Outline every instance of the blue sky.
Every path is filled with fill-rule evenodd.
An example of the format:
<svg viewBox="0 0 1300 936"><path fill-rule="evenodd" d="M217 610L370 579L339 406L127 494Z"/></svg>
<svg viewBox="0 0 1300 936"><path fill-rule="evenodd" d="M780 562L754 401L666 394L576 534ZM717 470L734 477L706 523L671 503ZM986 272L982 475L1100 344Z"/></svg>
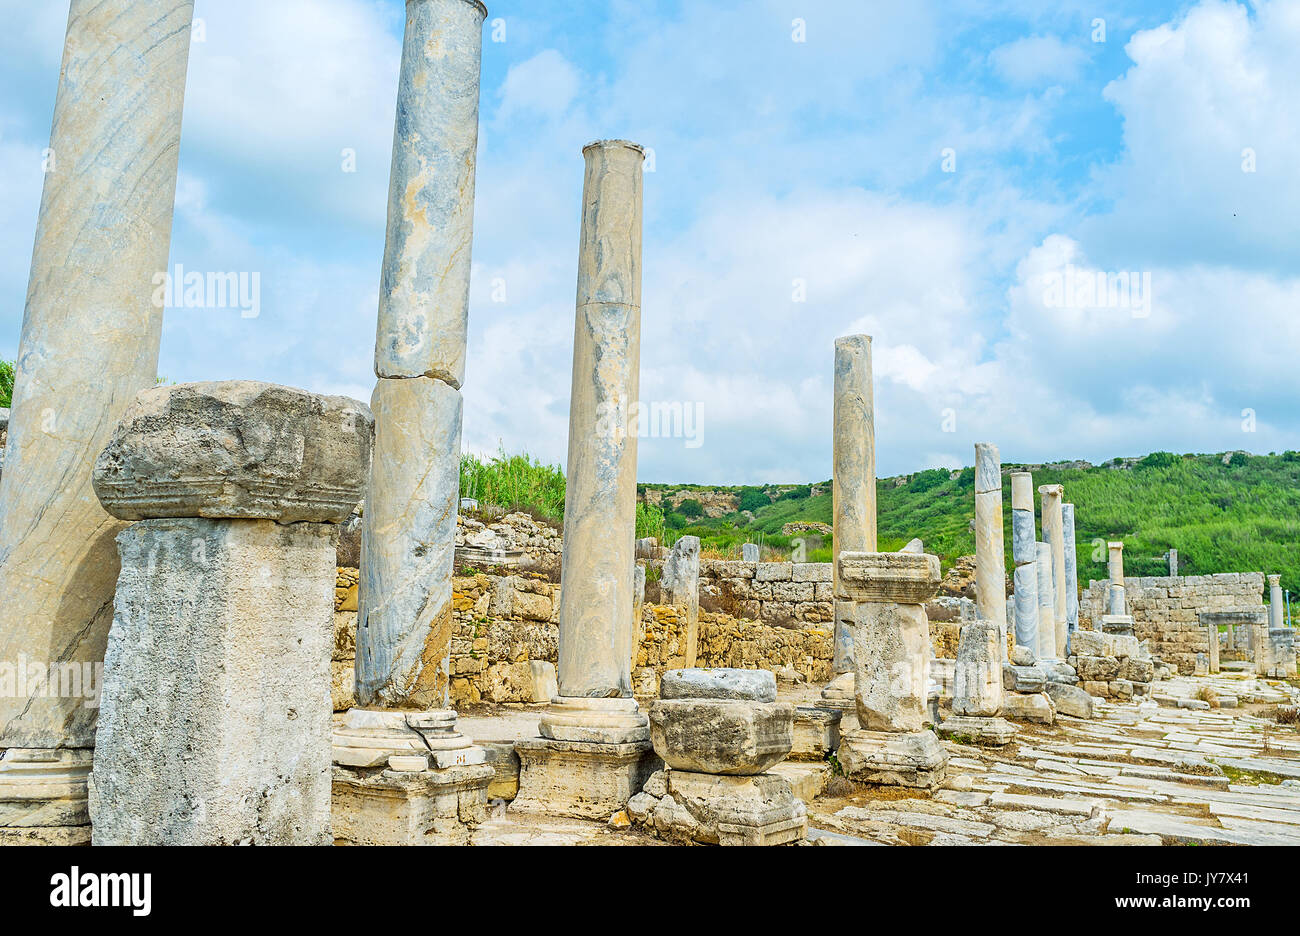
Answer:
<svg viewBox="0 0 1300 936"><path fill-rule="evenodd" d="M486 24L464 444L475 451L525 450L554 463L565 457L583 143L602 137L628 137L654 150L645 183L642 400L699 404L701 442L649 437L640 441L641 480L738 483L824 479L830 475L832 343L839 334L874 335L878 469L882 475L971 463L974 441L997 441L1007 462L1109 457L1157 450L1300 449L1299 183L1300 4L1094 2L804 0L497 2ZM169 309L159 371L174 381L251 377L368 399L403 7L397 0L196 0L204 37L192 47L171 262L195 271L259 271L262 313L251 320L230 309ZM8 31L0 38L0 356L16 352L68 4L0 1ZM1146 311L1046 299L1046 284L1065 271L1150 274ZM345 149L356 150L356 172L341 171Z"/></svg>

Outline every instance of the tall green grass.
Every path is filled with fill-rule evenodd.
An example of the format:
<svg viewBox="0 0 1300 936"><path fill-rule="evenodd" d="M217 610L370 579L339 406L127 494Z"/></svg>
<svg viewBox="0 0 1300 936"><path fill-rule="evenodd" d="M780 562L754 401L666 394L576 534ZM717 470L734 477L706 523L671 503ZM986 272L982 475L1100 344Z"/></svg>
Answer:
<svg viewBox="0 0 1300 936"><path fill-rule="evenodd" d="M462 497L472 498L483 504L508 510L524 510L558 525L563 522L565 491L565 476L558 466L548 465L526 454L508 455L501 448L497 455L484 460L472 454L462 454L460 468L460 493Z"/></svg>
<svg viewBox="0 0 1300 936"><path fill-rule="evenodd" d="M12 404L12 397L15 375L14 363L0 360L0 408L10 408Z"/></svg>

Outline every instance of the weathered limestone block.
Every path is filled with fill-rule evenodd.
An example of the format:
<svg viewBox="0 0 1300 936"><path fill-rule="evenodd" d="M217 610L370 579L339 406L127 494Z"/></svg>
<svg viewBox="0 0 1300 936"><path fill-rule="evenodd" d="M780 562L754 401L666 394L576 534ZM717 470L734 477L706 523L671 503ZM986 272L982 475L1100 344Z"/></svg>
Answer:
<svg viewBox="0 0 1300 936"><path fill-rule="evenodd" d="M422 377L407 379L380 379L374 391L375 445L370 467L363 538L356 662L356 694L361 706L444 708L449 704L449 661L452 626L452 584L460 459L446 454L460 451L462 401L460 393L440 380Z"/></svg>
<svg viewBox="0 0 1300 936"><path fill-rule="evenodd" d="M626 743L597 743L536 738L516 741L515 748L521 763L518 795L509 807L512 811L542 813L605 821L642 789L650 775L662 766L649 741Z"/></svg>
<svg viewBox="0 0 1300 936"><path fill-rule="evenodd" d="M383 846L402 845L467 845L475 827L486 820L489 784L496 774L494 767L485 763L434 770L400 770L362 771L335 765L332 775L334 834L334 844Z"/></svg>
<svg viewBox="0 0 1300 936"><path fill-rule="evenodd" d="M1098 657L1080 655L1076 657L1076 669L1079 679L1087 681L1108 681L1119 677L1120 665L1118 659L1111 657Z"/></svg>
<svg viewBox="0 0 1300 936"><path fill-rule="evenodd" d="M777 702L777 691L775 675L769 670L761 669L701 668L666 671L661 679L659 692L662 699L700 699L741 700L768 703Z"/></svg>
<svg viewBox="0 0 1300 936"><path fill-rule="evenodd" d="M996 747L1004 746L1014 739L1017 729L1004 719L999 717L953 715L939 724L938 731L944 737L964 743L973 743L981 746Z"/></svg>
<svg viewBox="0 0 1300 936"><path fill-rule="evenodd" d="M1030 666L1020 666L1007 663L1002 668L1004 690L1008 692L1029 693L1038 693L1044 690L1046 683L1046 673L1042 668L1036 665Z"/></svg>
<svg viewBox="0 0 1300 936"><path fill-rule="evenodd" d="M1051 725L1055 720L1055 706L1045 692L1032 694L1010 693L1005 694L1002 713L1005 718L1020 721L1026 721Z"/></svg>
<svg viewBox="0 0 1300 936"><path fill-rule="evenodd" d="M91 489L92 466L136 392L154 385L164 309L153 301L157 273L167 268L194 0L71 0L49 149L56 161L45 174L18 351L4 469L0 482L0 660L58 661L94 666L103 660L118 566L115 538L123 525L109 517ZM0 748L89 749L93 744L97 710L79 698L56 695L0 698Z"/></svg>
<svg viewBox="0 0 1300 936"><path fill-rule="evenodd" d="M1005 646L996 622L981 619L967 623L962 628L956 664L952 707L955 715L992 717L997 715L1001 707L1003 692L1003 677L1001 660Z"/></svg>
<svg viewBox="0 0 1300 936"><path fill-rule="evenodd" d="M89 845L91 834L87 797L87 782L92 764L92 752L87 749L31 749L11 748L0 755L0 846L28 844L58 844Z"/></svg>
<svg viewBox="0 0 1300 936"><path fill-rule="evenodd" d="M119 535L122 568L106 657L100 720L89 803L96 844L328 844L330 840L330 668L336 528L327 524L173 518L140 521Z"/></svg>
<svg viewBox="0 0 1300 936"><path fill-rule="evenodd" d="M836 755L846 775L859 782L931 789L937 789L946 780L948 757L933 731L907 732L878 732L859 730L844 738Z"/></svg>
<svg viewBox="0 0 1300 936"><path fill-rule="evenodd" d="M833 475L833 541L837 552L874 552L877 548L877 522L875 464L874 399L870 335L855 335L836 339L834 350ZM852 638L841 614L836 613L834 672L838 673L852 671Z"/></svg>
<svg viewBox="0 0 1300 936"><path fill-rule="evenodd" d="M750 543L742 544L742 560L747 563L757 563L760 559L760 548L758 544Z"/></svg>
<svg viewBox="0 0 1300 936"><path fill-rule="evenodd" d="M1046 691L1053 703L1057 713L1076 717L1089 719L1093 717L1093 697L1082 688L1057 682L1047 684Z"/></svg>
<svg viewBox="0 0 1300 936"><path fill-rule="evenodd" d="M156 387L139 393L94 465L93 486L107 512L123 520L187 517L273 519L279 522L340 522L348 518L364 494L365 471L370 459L373 420L367 406L355 400L254 381L223 381Z"/></svg>
<svg viewBox="0 0 1300 936"><path fill-rule="evenodd" d="M667 773L668 793L659 800L649 818L657 832L668 839L731 846L769 846L797 842L806 837L806 807L793 793L788 780L775 774L737 777L673 770Z"/></svg>
<svg viewBox="0 0 1300 936"><path fill-rule="evenodd" d="M800 706L795 709L793 727L793 740L789 760L824 760L838 748L841 735L842 715L840 711L820 707Z"/></svg>
<svg viewBox="0 0 1300 936"><path fill-rule="evenodd" d="M651 738L656 753L670 768L701 773L732 775L752 775L762 773L785 758L792 748L794 707L790 704L710 699L660 699L652 704L649 715Z"/></svg>

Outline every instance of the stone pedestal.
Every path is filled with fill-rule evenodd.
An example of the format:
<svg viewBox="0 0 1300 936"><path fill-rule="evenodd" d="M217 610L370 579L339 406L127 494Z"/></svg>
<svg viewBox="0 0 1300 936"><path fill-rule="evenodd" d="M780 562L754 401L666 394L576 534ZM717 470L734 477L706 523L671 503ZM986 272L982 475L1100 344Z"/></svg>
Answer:
<svg viewBox="0 0 1300 936"><path fill-rule="evenodd" d="M742 544L742 561L749 563L756 563L760 561L760 548L758 544L750 543Z"/></svg>
<svg viewBox="0 0 1300 936"><path fill-rule="evenodd" d="M665 682L672 697L656 701L649 712L654 749L667 767L649 778L644 788L629 803L629 815L661 837L673 840L726 845L776 845L802 840L806 834L806 809L784 777L766 772L785 758L792 749L794 706L776 702L775 677L766 670L686 670L687 677Z"/></svg>
<svg viewBox="0 0 1300 936"><path fill-rule="evenodd" d="M841 736L842 712L821 706L802 706L795 709L792 746L789 758L795 760L823 760L838 748Z"/></svg>
<svg viewBox="0 0 1300 936"><path fill-rule="evenodd" d="M837 755L848 777L864 782L933 788L945 780L947 757L933 732L924 726L927 718L929 633L924 603L936 593L940 578L938 557L926 554L841 552L838 556L840 598L851 605L855 658L855 697L859 728L844 735Z"/></svg>
<svg viewBox="0 0 1300 936"><path fill-rule="evenodd" d="M604 821L628 804L660 763L650 742L598 743L537 738L516 741L515 749L521 764L519 792L509 809L516 812L531 812Z"/></svg>
<svg viewBox="0 0 1300 936"><path fill-rule="evenodd" d="M870 336L854 335L836 339L834 352L833 475L833 542L837 551L874 552L877 547L877 533L873 380ZM837 608L834 618L833 671L837 674L853 672L852 635L844 614Z"/></svg>
<svg viewBox="0 0 1300 936"><path fill-rule="evenodd" d="M1101 628L1103 633L1131 637L1135 637L1133 617L1128 615L1115 615L1103 615L1101 619Z"/></svg>
<svg viewBox="0 0 1300 936"><path fill-rule="evenodd" d="M12 411L5 413L6 452L0 456L0 661L98 671L104 657L118 567L115 537L124 525L106 514L91 489L91 467L135 393L154 384L164 308L152 300L168 262L193 0L71 0L49 147L53 161L45 175L18 349ZM41 693L0 695L0 749L35 763L52 763L40 751L82 750L89 760L99 711L80 694ZM0 819L0 842L80 842L89 834L85 824L11 833ZM25 768L0 771L0 803L32 800Z"/></svg>
<svg viewBox="0 0 1300 936"><path fill-rule="evenodd" d="M1032 474L1028 472L1012 472L1011 477L1013 558L1015 565L1013 586L1014 590L1016 643L1036 655L1038 651L1038 588L1037 555Z"/></svg>
<svg viewBox="0 0 1300 936"><path fill-rule="evenodd" d="M11 748L0 755L0 847L11 845L90 845L91 830L87 799L92 752L88 749L67 749L63 750Z"/></svg>
<svg viewBox="0 0 1300 936"><path fill-rule="evenodd" d="M331 841L329 796L330 674L338 528L360 499L373 426L368 410L356 401L254 382L233 381L157 388L140 393L94 467L94 488L111 515L137 521L118 536L121 566L105 663L97 742L89 798L95 845L216 844L327 844Z"/></svg>
<svg viewBox="0 0 1300 936"><path fill-rule="evenodd" d="M495 775L485 750L474 745L456 730L456 712L447 710L401 712L387 709L352 709L333 737L332 805L335 843L365 845L466 845L475 827L486 819L487 790Z"/></svg>
<svg viewBox="0 0 1300 936"><path fill-rule="evenodd" d="M938 726L941 733L965 736L977 743L993 746L1005 745L1014 737L1015 729L999 716L1003 705L1003 671L999 644L1005 645L995 625L988 621L975 620L962 627L956 664L952 707L953 715Z"/></svg>

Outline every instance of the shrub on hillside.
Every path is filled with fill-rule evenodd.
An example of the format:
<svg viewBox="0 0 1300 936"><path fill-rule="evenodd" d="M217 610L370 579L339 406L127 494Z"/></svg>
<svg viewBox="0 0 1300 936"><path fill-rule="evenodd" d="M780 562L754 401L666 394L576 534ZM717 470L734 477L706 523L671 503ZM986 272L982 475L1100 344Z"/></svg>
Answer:
<svg viewBox="0 0 1300 936"><path fill-rule="evenodd" d="M756 511L762 507L766 507L771 504L771 500L762 488L752 487L746 487L741 490L738 511Z"/></svg>
<svg viewBox="0 0 1300 936"><path fill-rule="evenodd" d="M665 518L665 524L667 528L676 531L684 529L688 523L688 519L681 514L676 512L669 512Z"/></svg>
<svg viewBox="0 0 1300 936"><path fill-rule="evenodd" d="M922 471L913 476L908 485L908 490L915 493L921 493L932 489L950 480L950 474L947 469L937 468Z"/></svg>
<svg viewBox="0 0 1300 936"><path fill-rule="evenodd" d="M779 498L780 501L805 499L811 496L811 485L800 485L782 494Z"/></svg>
<svg viewBox="0 0 1300 936"><path fill-rule="evenodd" d="M677 506L677 512L688 519L695 519L704 516L704 510L700 501L695 499L685 499Z"/></svg>
<svg viewBox="0 0 1300 936"><path fill-rule="evenodd" d="M1249 457L1246 453L1238 451L1233 453L1230 457L1227 463L1229 467L1245 467L1248 463Z"/></svg>
<svg viewBox="0 0 1300 936"><path fill-rule="evenodd" d="M959 487L964 488L973 488L975 477L975 468L972 466L968 466L961 469L956 480Z"/></svg>
<svg viewBox="0 0 1300 936"><path fill-rule="evenodd" d="M665 533L667 527L665 513L660 506L643 502L638 502L636 510L636 538L653 537L663 545Z"/></svg>
<svg viewBox="0 0 1300 936"><path fill-rule="evenodd" d="M1162 451L1158 451L1150 454L1143 458L1137 463L1137 467L1142 469L1161 468L1166 468L1171 467L1181 460L1177 455L1171 452Z"/></svg>
<svg viewBox="0 0 1300 936"><path fill-rule="evenodd" d="M558 523L563 519L566 478L558 466L544 464L526 454L508 456L502 448L496 456L483 461L473 454L463 454L460 467L460 496L476 499L482 504L493 505L507 510L524 509Z"/></svg>

